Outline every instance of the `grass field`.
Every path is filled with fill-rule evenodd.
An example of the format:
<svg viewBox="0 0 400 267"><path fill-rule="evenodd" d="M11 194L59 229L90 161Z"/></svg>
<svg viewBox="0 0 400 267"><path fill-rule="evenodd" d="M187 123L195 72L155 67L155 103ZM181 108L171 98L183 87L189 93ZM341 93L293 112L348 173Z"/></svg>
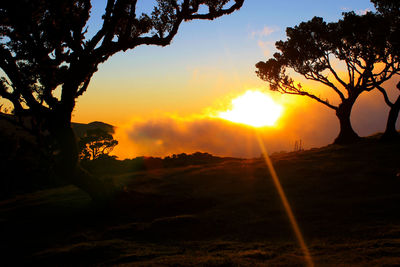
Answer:
<svg viewBox="0 0 400 267"><path fill-rule="evenodd" d="M1 265L29 264L58 266L71 265L200 266L296 266L305 264L302 254L263 159L227 159L222 162L128 173L112 177L115 183L125 188L126 193L122 195L110 206L104 207L93 204L85 194L72 186L46 190L14 197L0 202ZM400 143L381 143L372 137L352 146L330 146L305 151L275 154L272 158L281 182L304 236L316 266L399 266L400 260Z"/></svg>

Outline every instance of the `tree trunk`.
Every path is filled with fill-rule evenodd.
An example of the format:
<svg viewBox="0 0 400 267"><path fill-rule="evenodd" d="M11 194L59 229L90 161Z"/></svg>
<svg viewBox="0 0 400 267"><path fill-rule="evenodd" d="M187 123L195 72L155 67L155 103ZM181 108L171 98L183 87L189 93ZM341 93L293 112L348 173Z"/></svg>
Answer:
<svg viewBox="0 0 400 267"><path fill-rule="evenodd" d="M103 181L95 177L82 168L79 163L79 153L74 132L69 121L60 122L57 116L57 121L53 123L50 132L55 142L54 161L55 159L55 171L58 176L68 182L76 186L85 192L95 201L101 201L108 200L112 195L115 188L111 185L108 185Z"/></svg>
<svg viewBox="0 0 400 267"><path fill-rule="evenodd" d="M340 104L337 110L336 109L336 114L339 120L340 124L340 130L339 134L336 139L335 138L334 144L349 144L354 143L360 139L360 138L354 130L353 130L350 119L351 111L354 104L355 100L347 99L347 100Z"/></svg>
<svg viewBox="0 0 400 267"><path fill-rule="evenodd" d="M382 140L386 140L388 141L398 139L400 136L399 132L396 129L396 124L400 110L400 95L395 102L391 107L389 113L387 122L386 129L382 137Z"/></svg>

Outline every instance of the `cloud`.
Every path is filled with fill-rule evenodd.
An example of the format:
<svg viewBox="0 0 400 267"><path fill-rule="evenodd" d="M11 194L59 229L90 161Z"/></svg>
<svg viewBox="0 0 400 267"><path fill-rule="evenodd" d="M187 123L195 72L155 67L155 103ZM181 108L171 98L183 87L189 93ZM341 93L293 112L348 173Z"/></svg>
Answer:
<svg viewBox="0 0 400 267"><path fill-rule="evenodd" d="M115 138L120 142L116 148L115 153L119 158L130 158L138 156L165 156L173 154L182 153L207 152L215 155L250 158L261 156L261 151L256 136L256 131L254 128L241 124L232 123L222 119L206 117L200 117L192 119L188 119L164 116L165 117L143 121L137 121L123 127L117 128ZM315 129L317 125L324 125L326 122L317 117L309 117L309 121L303 120L303 123L293 124L288 124L278 127L267 127L256 130L267 146L267 150L271 153L281 151L291 151L296 140L302 139L303 143L306 147L319 146L324 144L330 142L333 137L330 133L332 127L321 127L319 132ZM299 109L293 117L303 117L305 113Z"/></svg>
<svg viewBox="0 0 400 267"><path fill-rule="evenodd" d="M257 43L258 45L261 49L262 50L265 57L271 57L273 53L276 49L275 46L275 42L273 41L263 41L259 40Z"/></svg>
<svg viewBox="0 0 400 267"><path fill-rule="evenodd" d="M272 37L267 37L274 33L279 31L280 29L279 27L275 26L264 26L264 28L260 30L254 30L250 33L250 37L256 41L257 41L258 48L259 47L260 47L265 57L269 57L272 56L273 52L276 50L275 45L276 40L272 40Z"/></svg>
<svg viewBox="0 0 400 267"><path fill-rule="evenodd" d="M279 27L273 26L272 27L268 26L263 26L265 27L261 30L256 31L252 31L251 36L252 38L257 37L261 38L262 37L268 36L275 32L279 31Z"/></svg>
<svg viewBox="0 0 400 267"><path fill-rule="evenodd" d="M359 9L356 13L359 15L364 15L369 12L370 12L372 11L368 8L360 10Z"/></svg>
<svg viewBox="0 0 400 267"><path fill-rule="evenodd" d="M118 134L125 134L131 143L132 152L136 155L163 156L180 153L207 152L216 155L224 156L247 157L259 156L262 153L257 144L253 128L238 124L234 124L221 119L209 118L199 118L190 120L178 118L166 117L134 123Z"/></svg>
<svg viewBox="0 0 400 267"><path fill-rule="evenodd" d="M215 155L248 158L261 156L261 151L256 136L256 129L245 125L233 123L222 119L204 116L190 117L184 117L164 115L160 115L155 118L136 120L116 128L115 138L120 142L113 152L121 159L142 156L158 156L162 157L173 154L201 152L207 152ZM320 147L332 143L339 131L339 123L334 111L325 107L317 102L305 97L284 95L278 100L284 107L283 115L278 121L277 126L261 128L257 131L265 143L269 153L293 150L295 142L301 139L305 149ZM361 94L353 109L351 118L353 127L360 136L366 136L384 130L387 117L388 109L378 91ZM385 88L390 88L389 95L394 101L398 96L398 91L395 86L399 80L396 79L385 84ZM400 120L397 126L400 127Z"/></svg>
<svg viewBox="0 0 400 267"><path fill-rule="evenodd" d="M207 152L215 155L248 158L261 156L261 151L256 136L256 129L245 125L233 123L222 119L203 117L189 119L165 116L159 118L133 122L122 127L117 128L115 136L119 143L114 152L120 159L142 156L157 156L162 157L173 154L201 152ZM257 130L266 145L269 153L293 150L295 141L301 140L305 148L320 147L332 143L339 130L339 123L333 111L309 100L306 105L286 110L279 127L267 127ZM376 96L369 98L367 94L354 108L352 119L354 129L362 136L372 134L383 130L387 114L387 108L383 110L381 104L376 103Z"/></svg>

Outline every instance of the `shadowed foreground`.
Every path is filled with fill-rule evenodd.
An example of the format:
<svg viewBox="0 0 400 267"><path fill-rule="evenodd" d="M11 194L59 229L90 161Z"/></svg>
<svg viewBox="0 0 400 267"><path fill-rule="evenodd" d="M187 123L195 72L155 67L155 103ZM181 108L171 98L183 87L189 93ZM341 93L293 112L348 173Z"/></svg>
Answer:
<svg viewBox="0 0 400 267"><path fill-rule="evenodd" d="M106 265L115 264L184 266L191 265L213 266L218 265L298 265L303 263L302 255L262 158L251 160L228 159L221 162L122 174L114 177L115 182L125 186L127 193L123 195L110 207L94 206L86 195L72 186L46 190L20 196L0 202L1 261L14 265L21 263L48 265ZM352 146L332 146L300 152L275 154L272 159L316 265L349 265L353 266L400 265L400 165L399 144L377 142L375 138L370 138Z"/></svg>

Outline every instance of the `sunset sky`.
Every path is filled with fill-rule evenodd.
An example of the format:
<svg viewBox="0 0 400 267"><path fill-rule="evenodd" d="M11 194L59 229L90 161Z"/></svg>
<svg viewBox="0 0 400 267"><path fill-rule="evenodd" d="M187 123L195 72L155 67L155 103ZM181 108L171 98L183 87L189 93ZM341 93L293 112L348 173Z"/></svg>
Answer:
<svg viewBox="0 0 400 267"><path fill-rule="evenodd" d="M289 96L268 92L268 86L255 75L255 64L272 56L275 41L284 40L286 27L294 26L315 16L323 17L327 21L337 21L343 12L353 10L359 14L375 8L368 0L290 0L280 1L258 0L247 0L239 11L212 21L194 21L182 24L180 30L170 46L164 47L144 46L122 53L117 54L100 66L85 94L79 98L73 116L73 121L87 123L93 121L102 121L117 126L116 138L120 143L114 153L122 159L144 155L163 156L174 153L202 151L224 156L252 157L261 155L254 139L254 129L248 126L237 124L214 118L214 115L229 109L231 100L249 90L258 90L268 93L283 109L282 115L274 125L259 130L265 138L269 151L292 150L296 140L302 139L306 148L324 145L332 142L338 132L338 123L333 111L328 109L320 104L298 96ZM355 130L362 136L384 130L387 110L380 95L371 93L362 95L353 110L352 119ZM106 0L95 0L89 30L89 34L97 28ZM138 3L143 11L149 11L153 1L143 0Z"/></svg>

